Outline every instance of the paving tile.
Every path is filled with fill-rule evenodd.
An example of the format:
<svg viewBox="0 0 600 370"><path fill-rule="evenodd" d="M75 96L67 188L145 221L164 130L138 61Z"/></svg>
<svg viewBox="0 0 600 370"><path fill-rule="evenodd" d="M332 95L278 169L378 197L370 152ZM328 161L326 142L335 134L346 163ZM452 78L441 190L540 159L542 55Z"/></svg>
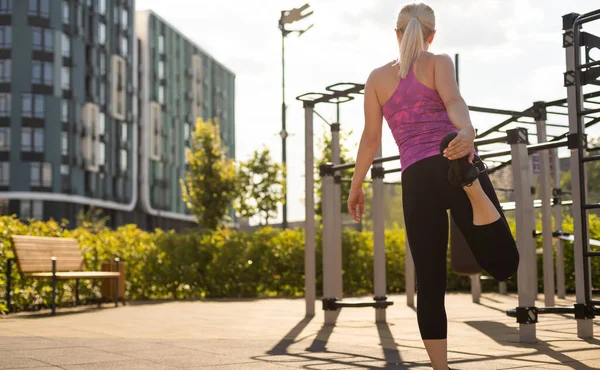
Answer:
<svg viewBox="0 0 600 370"><path fill-rule="evenodd" d="M95 364L107 362L112 362L122 360L127 360L128 358L122 356L84 347L70 347L66 348L60 348L32 349L21 350L12 352L14 355L22 357L27 357L55 366L83 364Z"/></svg>
<svg viewBox="0 0 600 370"><path fill-rule="evenodd" d="M164 370L177 369L174 367L162 364L157 364L152 362L141 360L130 360L128 361L107 362L96 364L74 365L69 365L63 366L63 369L68 370L147 370Z"/></svg>
<svg viewBox="0 0 600 370"><path fill-rule="evenodd" d="M41 362L31 358L19 356L11 352L3 351L0 354L0 369L36 369L49 366L47 363Z"/></svg>

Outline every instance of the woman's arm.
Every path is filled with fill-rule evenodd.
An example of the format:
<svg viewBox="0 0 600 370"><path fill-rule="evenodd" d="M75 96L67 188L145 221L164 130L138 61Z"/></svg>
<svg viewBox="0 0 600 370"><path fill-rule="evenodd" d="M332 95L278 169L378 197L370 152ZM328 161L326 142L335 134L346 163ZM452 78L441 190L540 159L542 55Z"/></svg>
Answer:
<svg viewBox="0 0 600 370"><path fill-rule="evenodd" d="M474 150L473 145L473 141L475 137L475 131L471 123L468 107L461 95L459 91L455 76L454 66L451 58L447 55L437 55L434 61L434 79L436 88L446 107L450 120L459 131L459 135L450 143L447 150L444 154L450 159L457 159L469 155L469 161L471 161Z"/></svg>
<svg viewBox="0 0 600 370"><path fill-rule="evenodd" d="M357 155L353 178L351 188L361 188L362 184L375 156L378 149L381 143L382 129L382 122L383 118L382 111L375 89L376 72L375 71L370 74L365 85L364 98L364 113L365 123Z"/></svg>

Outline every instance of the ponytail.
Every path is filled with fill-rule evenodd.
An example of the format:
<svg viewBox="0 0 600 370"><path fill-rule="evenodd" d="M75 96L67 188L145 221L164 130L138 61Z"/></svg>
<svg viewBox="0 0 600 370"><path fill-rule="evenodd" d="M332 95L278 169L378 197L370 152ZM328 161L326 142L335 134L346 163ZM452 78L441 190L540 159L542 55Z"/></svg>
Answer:
<svg viewBox="0 0 600 370"><path fill-rule="evenodd" d="M399 62L400 76L402 79L406 78L411 65L419 55L419 54L425 50L423 30L419 21L416 17L412 17L408 23L403 33L402 39L400 43L400 57Z"/></svg>

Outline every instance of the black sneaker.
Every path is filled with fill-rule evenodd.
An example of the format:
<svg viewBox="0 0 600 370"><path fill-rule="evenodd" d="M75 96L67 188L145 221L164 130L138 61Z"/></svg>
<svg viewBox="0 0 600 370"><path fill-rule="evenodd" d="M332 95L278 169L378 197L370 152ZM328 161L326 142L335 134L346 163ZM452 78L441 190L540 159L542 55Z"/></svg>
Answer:
<svg viewBox="0 0 600 370"><path fill-rule="evenodd" d="M482 162L480 158L476 156L472 164L468 162L468 157L466 156L455 160L449 160L450 166L448 177L450 183L455 186L465 187L471 186L474 181L478 178L481 173L487 171L487 166ZM440 151L442 154L449 144L457 135L457 133L451 133L442 139L440 146Z"/></svg>

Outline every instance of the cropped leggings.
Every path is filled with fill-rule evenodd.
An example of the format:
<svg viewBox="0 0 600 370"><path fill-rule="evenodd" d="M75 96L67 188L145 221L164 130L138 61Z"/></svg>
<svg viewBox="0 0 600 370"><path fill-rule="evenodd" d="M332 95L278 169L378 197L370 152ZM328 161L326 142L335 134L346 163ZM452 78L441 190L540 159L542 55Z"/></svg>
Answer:
<svg viewBox="0 0 600 370"><path fill-rule="evenodd" d="M519 262L519 254L513 237L500 207L499 202L487 173L481 174L479 180L484 191L501 214L501 218L492 224L477 226L473 225L473 213L471 204L464 190L449 183L448 176L449 163L443 156L437 155L416 162L402 172L403 204L407 237L415 266L417 285L417 311L418 323L422 339L445 339L447 335L447 321L445 309L445 296L447 273L447 252L449 228L448 209L466 241L480 267L496 279L500 281L506 280L516 272Z"/></svg>

